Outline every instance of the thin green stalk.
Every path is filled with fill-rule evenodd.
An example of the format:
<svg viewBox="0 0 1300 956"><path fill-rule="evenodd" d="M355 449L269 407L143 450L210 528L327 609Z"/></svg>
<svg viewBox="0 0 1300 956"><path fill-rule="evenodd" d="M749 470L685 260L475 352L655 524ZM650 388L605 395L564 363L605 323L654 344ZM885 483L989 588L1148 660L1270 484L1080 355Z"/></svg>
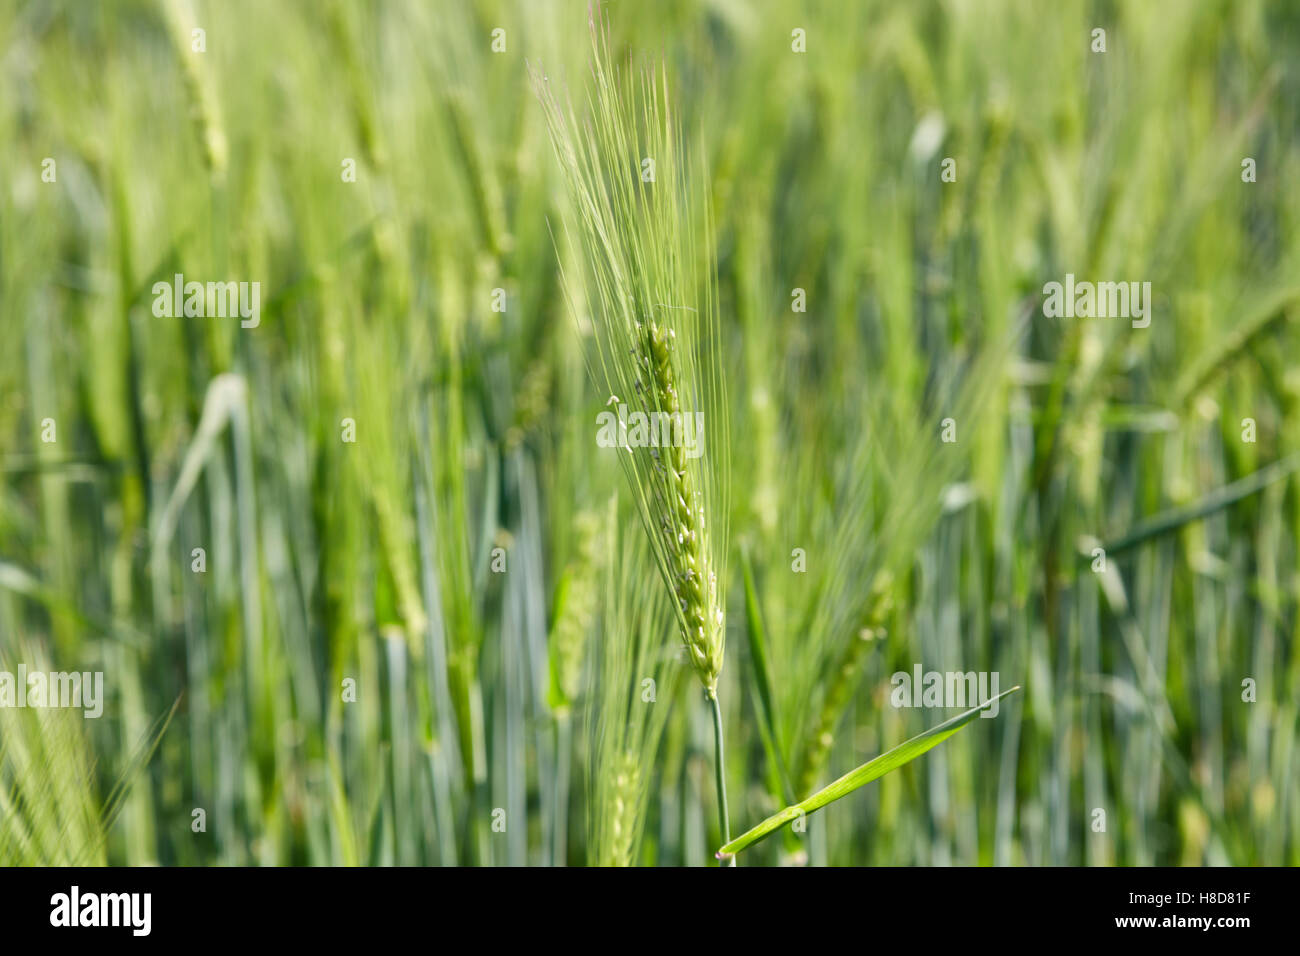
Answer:
<svg viewBox="0 0 1300 956"><path fill-rule="evenodd" d="M717 796L720 829L725 844L731 843L728 805L726 792L725 769L724 738L721 711L716 691L710 690L707 695L711 705L715 738L715 784ZM726 865L736 866L734 855L727 859Z"/></svg>
<svg viewBox="0 0 1300 956"><path fill-rule="evenodd" d="M553 833L552 866L567 866L567 826L569 791L569 770L572 748L572 729L568 710L556 715L555 721L556 737L555 788L555 799Z"/></svg>

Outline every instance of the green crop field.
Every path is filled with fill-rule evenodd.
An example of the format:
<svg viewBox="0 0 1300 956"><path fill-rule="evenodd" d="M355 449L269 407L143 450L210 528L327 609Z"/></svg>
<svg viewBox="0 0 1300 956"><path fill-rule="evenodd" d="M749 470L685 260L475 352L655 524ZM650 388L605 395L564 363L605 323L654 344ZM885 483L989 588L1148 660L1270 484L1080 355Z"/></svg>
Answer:
<svg viewBox="0 0 1300 956"><path fill-rule="evenodd" d="M0 865L1244 865L1300 863L1300 6L1287 0L917 0L431 0L0 0Z"/></svg>

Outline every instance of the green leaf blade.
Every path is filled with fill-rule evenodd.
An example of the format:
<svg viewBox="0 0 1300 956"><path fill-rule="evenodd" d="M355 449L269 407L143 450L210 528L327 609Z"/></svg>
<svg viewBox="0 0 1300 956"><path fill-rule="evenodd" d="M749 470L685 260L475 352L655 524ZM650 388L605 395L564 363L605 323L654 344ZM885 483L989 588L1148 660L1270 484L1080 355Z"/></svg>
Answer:
<svg viewBox="0 0 1300 956"><path fill-rule="evenodd" d="M725 845L716 854L721 859L725 859L760 841L778 829L801 816L815 811L919 757L954 734L999 700L1021 689L1017 685L983 703L923 732L851 771L799 803L785 808Z"/></svg>

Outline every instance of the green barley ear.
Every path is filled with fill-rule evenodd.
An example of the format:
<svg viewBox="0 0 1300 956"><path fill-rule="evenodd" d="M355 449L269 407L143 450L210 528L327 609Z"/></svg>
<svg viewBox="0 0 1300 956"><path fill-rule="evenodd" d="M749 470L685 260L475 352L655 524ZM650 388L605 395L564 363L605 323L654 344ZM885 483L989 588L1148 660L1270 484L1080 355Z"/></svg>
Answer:
<svg viewBox="0 0 1300 956"><path fill-rule="evenodd" d="M555 605L555 618L548 643L550 684L547 703L553 713L568 713L579 693L588 634L594 621L599 599L599 576L602 554L601 515L593 509L580 512L574 519L576 543L575 556L567 563L557 590ZM607 509L604 516L608 522L614 520L612 509Z"/></svg>
<svg viewBox="0 0 1300 956"><path fill-rule="evenodd" d="M611 779L609 790L609 817L607 823L607 839L598 844L597 863L601 866L628 866L633 862L635 846L641 826L640 811L640 794L644 791L641 769L637 756L625 751L610 769Z"/></svg>
<svg viewBox="0 0 1300 956"><path fill-rule="evenodd" d="M88 722L77 709L0 707L0 867L29 866L106 866L108 836L130 789L152 757L179 704L179 697L168 713L158 720L134 750L128 751L126 765L106 797L101 792ZM0 644L0 671L12 672L18 662L27 662L33 671L49 671L48 660L39 646L19 640L13 647Z"/></svg>
<svg viewBox="0 0 1300 956"><path fill-rule="evenodd" d="M590 782L588 860L599 866L629 866L635 861L642 832L656 758L669 710L684 670L671 652L672 614L667 593L652 579L644 536L637 532L620 536L612 521L605 539L610 557L605 563L600 639L595 645L598 666L593 670L594 687L589 699L589 778Z"/></svg>
<svg viewBox="0 0 1300 956"><path fill-rule="evenodd" d="M226 136L220 120L210 75L203 70L193 48L195 23L191 9L179 0L165 0L163 11L168 31L181 68L185 92L190 108L192 121L200 146L204 164L214 181L221 182L225 177L229 152Z"/></svg>
<svg viewBox="0 0 1300 956"><path fill-rule="evenodd" d="M582 253L586 268L585 297L592 310L592 341L585 357L593 380L609 399L609 418L625 405L634 428L627 430L620 419L618 455L627 475L660 572L672 595L678 626L693 665L709 696L713 698L723 661L728 472L728 417L722 377L711 220L700 168L691 177L680 131L671 113L667 82L662 69L618 70L611 68L607 32L597 23L598 9L590 18L593 50L586 114L580 119L567 99L562 104L545 76L532 69L534 86L546 112L552 142L572 200L563 232ZM658 440L637 431L636 412L657 427ZM581 328L580 305L569 301Z"/></svg>
<svg viewBox="0 0 1300 956"><path fill-rule="evenodd" d="M834 739L834 731L844 714L859 682L864 660L886 633L884 625L893 609L893 574L886 570L879 573L872 586L870 604L855 638L846 642L827 678L822 702L805 745L797 778L797 792L801 795L811 794L818 777L826 765Z"/></svg>
<svg viewBox="0 0 1300 956"><path fill-rule="evenodd" d="M0 712L0 821L0 865L7 867L29 865L105 865L106 830L100 814L100 800L94 772L94 758L81 713L60 709L37 710L2 708Z"/></svg>

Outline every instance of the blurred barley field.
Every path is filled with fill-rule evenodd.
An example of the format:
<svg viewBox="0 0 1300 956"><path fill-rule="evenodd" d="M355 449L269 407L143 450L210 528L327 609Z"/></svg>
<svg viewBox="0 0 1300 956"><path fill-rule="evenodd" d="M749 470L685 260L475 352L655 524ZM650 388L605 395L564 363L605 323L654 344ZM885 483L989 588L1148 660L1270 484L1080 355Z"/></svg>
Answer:
<svg viewBox="0 0 1300 956"><path fill-rule="evenodd" d="M1300 554L1300 108L1300 6L1283 0L1104 2L809 0L612 0L594 13L585 0L105 0L0 1L0 666L104 673L104 715L0 707L0 864L227 865L714 865L720 845L711 712L687 662L618 457L597 442L597 418L612 398L587 372L598 310L538 83L587 110L595 16L621 69L654 70L695 164L671 170L704 197L711 223L683 253L715 290L726 403L727 454L725 652L718 688L733 835L957 712L891 705L895 672L989 672L1022 689L933 751L745 850L739 865L1244 865L1300 863ZM1151 283L1150 322L1044 315L1044 283L1076 278ZM191 280L260 283L260 318L157 315L155 284Z"/></svg>

